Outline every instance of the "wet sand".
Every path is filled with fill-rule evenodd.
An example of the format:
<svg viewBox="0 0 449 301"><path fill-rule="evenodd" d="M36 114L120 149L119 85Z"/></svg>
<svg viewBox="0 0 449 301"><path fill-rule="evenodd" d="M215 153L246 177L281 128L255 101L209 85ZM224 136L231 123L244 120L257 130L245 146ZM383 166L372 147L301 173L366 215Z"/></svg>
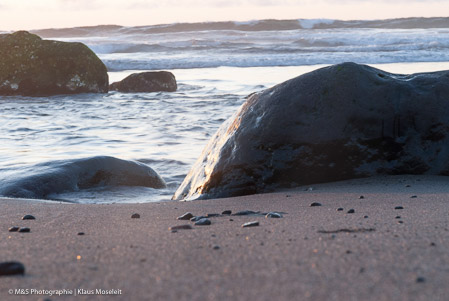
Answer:
<svg viewBox="0 0 449 301"><path fill-rule="evenodd" d="M27 269L24 276L0 277L0 300L59 300L59 296L9 294L9 289L66 290L74 293L61 299L68 300L335 300L447 300L449 291L449 177L427 176L389 176L316 185L268 194L215 200L136 204L80 205L5 199L0 200L0 261L21 261ZM195 226L189 221L180 221L175 219L187 211L197 215L220 213L225 210L238 211L242 210L283 212L283 218L266 218L262 216L227 216L211 217L211 226ZM7 232L10 226L30 227L31 233ZM170 232L169 227L190 223L194 229ZM121 290L121 295L97 295L95 289L110 290ZM259 227L241 228L242 223L258 220ZM26 214L34 215L37 220L20 220ZM319 202L323 206L309 207L312 202ZM141 218L130 218L133 213L139 213ZM354 209L354 214L347 213L349 209Z"/></svg>

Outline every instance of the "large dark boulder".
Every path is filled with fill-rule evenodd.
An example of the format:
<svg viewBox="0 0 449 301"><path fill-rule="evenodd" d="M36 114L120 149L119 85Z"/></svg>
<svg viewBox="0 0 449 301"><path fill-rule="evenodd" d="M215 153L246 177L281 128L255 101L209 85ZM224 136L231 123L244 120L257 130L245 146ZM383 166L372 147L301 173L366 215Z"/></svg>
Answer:
<svg viewBox="0 0 449 301"><path fill-rule="evenodd" d="M98 57L88 47L81 43L71 43L48 40L43 40L38 36L22 30L14 33L0 35L0 95L16 95L39 96L63 94L88 93L106 93L108 89L108 76L106 67Z"/></svg>
<svg viewBox="0 0 449 301"><path fill-rule="evenodd" d="M172 73L165 71L159 71L157 72L150 72L134 73L130 75L121 81L112 83L109 87L110 91L111 90L122 92L158 92L162 91L173 92L177 90L177 83L175 77Z"/></svg>
<svg viewBox="0 0 449 301"><path fill-rule="evenodd" d="M381 174L424 174L449 175L449 71L405 75L391 74L368 66L351 63L345 63L320 69L285 82L250 97L233 117L223 124L207 146L172 199L218 198L267 192L278 188L363 177Z"/></svg>

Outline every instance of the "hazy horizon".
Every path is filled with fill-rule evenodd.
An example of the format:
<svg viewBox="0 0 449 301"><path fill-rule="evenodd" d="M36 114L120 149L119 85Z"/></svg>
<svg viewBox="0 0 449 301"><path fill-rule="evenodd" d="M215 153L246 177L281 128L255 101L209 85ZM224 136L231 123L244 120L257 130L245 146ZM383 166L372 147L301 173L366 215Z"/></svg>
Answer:
<svg viewBox="0 0 449 301"><path fill-rule="evenodd" d="M24 0L19 2L15 0L3 0L0 4L0 30L10 31L15 30L29 30L106 25L139 26L163 24L232 21L246 21L268 19L288 20L293 19L320 19L353 20L374 20L415 17L445 17L441 12L449 12L449 1L437 0L388 1L384 0L347 0L343 1L331 0L277 0L245 0L241 1L233 0L211 0L204 4L198 0L168 0L161 3L155 0L130 0L126 1L114 0L44 0L37 2L30 0Z"/></svg>

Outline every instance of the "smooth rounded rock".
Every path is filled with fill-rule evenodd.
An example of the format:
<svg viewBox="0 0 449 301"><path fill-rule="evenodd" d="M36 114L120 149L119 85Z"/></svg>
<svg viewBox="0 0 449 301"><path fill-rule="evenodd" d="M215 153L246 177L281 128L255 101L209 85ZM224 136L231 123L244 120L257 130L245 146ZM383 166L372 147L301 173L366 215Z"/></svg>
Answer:
<svg viewBox="0 0 449 301"><path fill-rule="evenodd" d="M192 213L188 212L187 212L182 215L176 218L179 220L189 220L195 216Z"/></svg>
<svg viewBox="0 0 449 301"><path fill-rule="evenodd" d="M266 214L265 217L268 218L281 218L283 217L282 214L275 212L270 212Z"/></svg>
<svg viewBox="0 0 449 301"><path fill-rule="evenodd" d="M322 204L318 202L314 202L310 204L310 207L315 207L322 206Z"/></svg>
<svg viewBox="0 0 449 301"><path fill-rule="evenodd" d="M355 213L355 210L354 209L350 209L346 212L349 214L351 214Z"/></svg>
<svg viewBox="0 0 449 301"><path fill-rule="evenodd" d="M22 233L26 233L31 232L30 228L26 227L21 227L18 232Z"/></svg>
<svg viewBox="0 0 449 301"><path fill-rule="evenodd" d="M0 265L0 276L23 275L25 274L25 267L22 263L14 261L10 261L12 262L1 262Z"/></svg>
<svg viewBox="0 0 449 301"><path fill-rule="evenodd" d="M140 218L140 214L136 213L135 213L131 215L131 218L135 219L139 219Z"/></svg>
<svg viewBox="0 0 449 301"><path fill-rule="evenodd" d="M12 227L11 227L7 230L10 232L17 232L20 228L21 227L14 226Z"/></svg>
<svg viewBox="0 0 449 301"><path fill-rule="evenodd" d="M211 221L210 220L206 218L203 218L195 222L195 225L198 226L204 226L211 225Z"/></svg>
<svg viewBox="0 0 449 301"><path fill-rule="evenodd" d="M449 175L449 104L447 97L449 93L449 71L445 71L407 75L393 74L365 65L342 63L313 71L277 85L262 92L252 94L233 116L222 125L211 139L174 195L173 200L185 200L219 198L261 193L315 183L329 182L387 174L424 174Z"/></svg>
<svg viewBox="0 0 449 301"><path fill-rule="evenodd" d="M243 228L248 227L254 227L259 226L259 222L257 221L251 221L253 222L248 222L243 224L242 226Z"/></svg>
<svg viewBox="0 0 449 301"><path fill-rule="evenodd" d="M35 220L36 218L32 215L26 215L22 217L22 220Z"/></svg>

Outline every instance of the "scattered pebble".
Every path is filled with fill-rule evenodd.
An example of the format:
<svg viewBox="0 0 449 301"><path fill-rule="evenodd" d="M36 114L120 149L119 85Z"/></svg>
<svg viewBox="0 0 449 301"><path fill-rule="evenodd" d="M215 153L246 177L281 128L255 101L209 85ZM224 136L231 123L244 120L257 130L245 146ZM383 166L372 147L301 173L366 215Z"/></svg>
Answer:
<svg viewBox="0 0 449 301"><path fill-rule="evenodd" d="M400 220L401 221L396 222L399 224L402 224L404 222Z"/></svg>
<svg viewBox="0 0 449 301"><path fill-rule="evenodd" d="M203 218L201 219L196 222L195 221L195 225L200 226L211 225L211 221L210 220L206 218Z"/></svg>
<svg viewBox="0 0 449 301"><path fill-rule="evenodd" d="M394 218L399 219L401 218L401 216L397 216Z"/></svg>
<svg viewBox="0 0 449 301"><path fill-rule="evenodd" d="M337 208L337 211L343 211L344 209L340 207L341 208Z"/></svg>
<svg viewBox="0 0 449 301"><path fill-rule="evenodd" d="M401 210L404 209L403 206L397 206L393 209L397 210Z"/></svg>
<svg viewBox="0 0 449 301"><path fill-rule="evenodd" d="M432 243L431 241L430 246L436 246L436 245L433 241Z"/></svg>
<svg viewBox="0 0 449 301"><path fill-rule="evenodd" d="M254 221L252 222L248 222L243 224L242 227L252 227L259 226L259 222L258 221Z"/></svg>
<svg viewBox="0 0 449 301"><path fill-rule="evenodd" d="M310 207L321 206L322 206L322 204L317 202L314 202L310 204Z"/></svg>
<svg viewBox="0 0 449 301"><path fill-rule="evenodd" d="M177 220L189 220L194 217L192 213L188 212L187 212L182 215L178 217L177 216Z"/></svg>
<svg viewBox="0 0 449 301"><path fill-rule="evenodd" d="M78 232L77 235L81 235L79 236L84 235L86 234L83 232Z"/></svg>
<svg viewBox="0 0 449 301"><path fill-rule="evenodd" d="M366 198L362 195L358 197L360 198L358 199L362 199Z"/></svg>
<svg viewBox="0 0 449 301"><path fill-rule="evenodd" d="M131 218L140 218L140 215L137 213L135 213L131 215Z"/></svg>
<svg viewBox="0 0 449 301"><path fill-rule="evenodd" d="M19 275L24 275L25 273L25 267L22 263L13 261L11 262L4 262L0 263L0 276Z"/></svg>
<svg viewBox="0 0 449 301"><path fill-rule="evenodd" d="M280 218L284 217L280 214L276 212L270 212L266 214L265 217L268 218Z"/></svg>
<svg viewBox="0 0 449 301"><path fill-rule="evenodd" d="M31 231L30 228L26 227L23 227L19 229L18 232L25 233L27 233Z"/></svg>
<svg viewBox="0 0 449 301"><path fill-rule="evenodd" d="M32 215L26 215L22 217L22 220L35 220L36 218Z"/></svg>
<svg viewBox="0 0 449 301"><path fill-rule="evenodd" d="M243 210L245 211L240 211L236 213L232 214L235 216L237 216L252 215L256 214L258 213L253 211L247 210Z"/></svg>
<svg viewBox="0 0 449 301"><path fill-rule="evenodd" d="M205 216L208 218L213 217L217 217L221 215L217 213L210 213Z"/></svg>
<svg viewBox="0 0 449 301"><path fill-rule="evenodd" d="M192 217L190 220L190 221L195 222L196 222L204 218L207 218L204 216L195 216L197 217Z"/></svg>
<svg viewBox="0 0 449 301"><path fill-rule="evenodd" d="M416 197L418 196L414 195L409 198L418 198Z"/></svg>
<svg viewBox="0 0 449 301"><path fill-rule="evenodd" d="M221 248L217 245L216 245L212 247L214 248L212 249L217 250Z"/></svg>
<svg viewBox="0 0 449 301"><path fill-rule="evenodd" d="M349 214L355 213L355 210L354 209L350 209L346 212Z"/></svg>
<svg viewBox="0 0 449 301"><path fill-rule="evenodd" d="M368 217L369 216L365 215L364 218L367 219Z"/></svg>
<svg viewBox="0 0 449 301"><path fill-rule="evenodd" d="M233 219L229 219L229 221L235 221Z"/></svg>
<svg viewBox="0 0 449 301"><path fill-rule="evenodd" d="M181 230L185 230L192 229L192 226L187 224L185 225L180 225L169 227L169 230L174 231Z"/></svg>
<svg viewBox="0 0 449 301"><path fill-rule="evenodd" d="M423 283L427 280L423 277L417 277L416 280L417 283Z"/></svg>
<svg viewBox="0 0 449 301"><path fill-rule="evenodd" d="M11 227L7 230L10 232L17 232L19 229L19 227L15 226Z"/></svg>
<svg viewBox="0 0 449 301"><path fill-rule="evenodd" d="M222 212L222 215L231 215L232 213L232 211L230 210L226 210Z"/></svg>

